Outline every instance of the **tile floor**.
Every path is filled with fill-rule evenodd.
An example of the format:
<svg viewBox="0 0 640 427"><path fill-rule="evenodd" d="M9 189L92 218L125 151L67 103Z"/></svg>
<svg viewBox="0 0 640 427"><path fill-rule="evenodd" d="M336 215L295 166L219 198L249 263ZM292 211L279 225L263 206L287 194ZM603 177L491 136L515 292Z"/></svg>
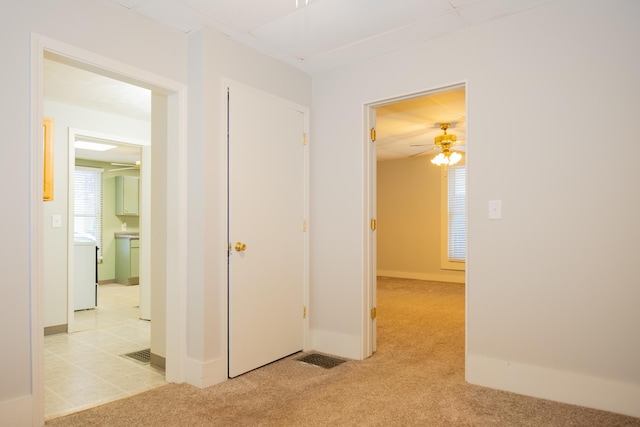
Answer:
<svg viewBox="0 0 640 427"><path fill-rule="evenodd" d="M116 284L99 285L98 294L98 309L75 312L75 332L45 336L45 418L50 419L138 393L160 385L165 384L164 370L123 357L121 355L150 348L150 322L138 319L139 286L127 286Z"/></svg>

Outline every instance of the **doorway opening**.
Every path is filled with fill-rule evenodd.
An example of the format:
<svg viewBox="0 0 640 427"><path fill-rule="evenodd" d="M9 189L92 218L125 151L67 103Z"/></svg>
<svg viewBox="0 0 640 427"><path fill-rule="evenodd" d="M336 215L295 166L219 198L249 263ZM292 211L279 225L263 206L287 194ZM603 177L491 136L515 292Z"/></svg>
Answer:
<svg viewBox="0 0 640 427"><path fill-rule="evenodd" d="M448 194L449 174L457 167L465 168L468 163L466 146L466 84L458 84L434 90L380 101L367 106L367 125L372 131L367 145L368 171L369 216L376 220L368 240L368 297L372 308L376 308L377 276L395 278L457 283L466 283L466 261L451 263L448 252L450 221ZM449 133L458 137L451 149L461 154L462 160L454 166L437 166L430 160L443 151L436 138L443 134L442 124L447 124ZM370 352L376 349L376 323L374 318L369 333ZM462 218L462 233L458 232L466 247L466 218ZM461 199L466 203L466 177Z"/></svg>
<svg viewBox="0 0 640 427"><path fill-rule="evenodd" d="M44 81L44 114L54 121L56 132L54 143L60 154L66 147L68 152L67 161L61 156L54 156L54 164L61 170L67 165L67 192L61 191L45 208L67 218L67 260L66 279L51 267L51 262L64 239L64 233L45 233L45 276L56 279L47 282L45 291L45 371L46 375L45 416L49 417L75 411L121 394L141 391L140 386L129 379L134 375L143 378L148 387L165 383L163 369L130 364L118 356L151 347L150 300L141 296L150 296L150 266L140 263L140 250L147 251L150 241L146 231L151 220L151 212L146 201L151 191L150 162L142 166L142 150L150 150L151 108L151 91L59 62L45 54ZM67 295L67 336L48 335L47 330L65 301L57 295ZM119 194L118 181L135 180L135 194ZM135 201L135 210L118 212L118 196ZM54 374L58 369L71 373L63 378ZM63 178L57 180L59 189L65 184ZM129 101L121 104L117 93ZM62 139L65 134L69 136L67 147ZM122 274L129 276L123 281Z"/></svg>
<svg viewBox="0 0 640 427"><path fill-rule="evenodd" d="M139 251L141 239L140 234L151 220L151 214L147 208L140 209L140 201L144 201L151 189L148 170L150 165L141 166L142 151L151 149L141 144L122 143L123 137L101 135L100 142L114 148L97 152L73 147L76 142L95 141L94 132L69 129L69 207L68 211L69 245L87 235L94 240L97 247L97 282L99 286L108 284L133 285L139 292L127 291L135 301L135 305L138 309L138 318L150 321L149 278L144 274L140 280L140 271L148 271L150 267L140 263ZM69 310L68 333L91 327L86 321L83 327L76 326L74 321L81 317L88 317L87 313L79 314L78 310L88 308L70 298L68 304L75 312ZM99 182L99 188L87 187L86 177L93 177ZM69 281L69 298L74 294L74 290L82 291L82 287ZM68 271L74 271L75 261L70 246ZM125 200L135 206L135 211L128 206L123 209L121 204ZM94 197L93 191L97 192L99 197Z"/></svg>
<svg viewBox="0 0 640 427"><path fill-rule="evenodd" d="M186 191L184 179L186 159L183 153L186 142L184 128L184 107L186 103L186 85L96 55L34 34L32 83L33 87L34 123L42 122L48 105L42 91L44 81L44 61L52 58L67 65L144 88L149 92L150 122L145 125L151 128L147 135L153 135L154 149L152 153L147 143L136 143L136 138L105 137L104 130L101 135L88 135L103 140L114 140L129 144L146 146L142 149L141 162L149 167L140 170L144 174L147 169L149 190L141 192L144 212L159 212L152 225L148 220L140 224L147 236L162 236L154 240L154 248L140 248L140 276L153 282L153 294L149 295L151 316L154 319L150 351L159 357L155 364L166 363L166 370L161 377L169 381L181 381L184 376L184 348L179 337L186 321L183 302L185 301L183 271L186 263L184 245L179 236L186 231L184 206L172 202L179 199L179 194ZM48 407L59 396L51 396L48 389L45 397L45 349L43 331L47 320L47 293L51 278L45 277L47 254L47 228L59 227L65 236L63 246L69 247L68 241L73 242L73 226L59 216L69 218L68 172L75 162L74 150L69 148L66 133L88 136L86 130L79 131L69 125L69 115L58 123L67 123L61 127L62 135L53 140L59 151L57 156L54 155L54 168L57 170L53 200L61 202L61 206L34 198L34 250L32 256L34 273L32 306L32 381L34 390L34 419L44 422L46 399ZM78 388L84 395L72 402L76 408L92 403L86 400L95 389L89 384ZM111 383L111 394L100 401L123 397L125 378L120 385ZM86 382L99 376L97 371L106 369L106 363L93 370L94 367L85 367L82 376ZM42 163L43 154L33 149L34 164ZM34 147L42 134L42 129L34 128ZM58 250L65 266L69 250ZM63 304L65 313L74 311L70 304ZM167 186L167 179L176 178L176 185ZM66 272L61 277L65 287L69 279ZM170 216L174 219L170 228L166 217ZM76 343L78 347L93 345L89 343ZM50 209L59 210L52 219ZM71 359L75 352L71 349L67 353ZM55 168L55 157L62 162ZM156 173L151 173L152 159ZM166 299L167 292L173 295L172 299ZM109 121L107 118L97 124L99 125Z"/></svg>

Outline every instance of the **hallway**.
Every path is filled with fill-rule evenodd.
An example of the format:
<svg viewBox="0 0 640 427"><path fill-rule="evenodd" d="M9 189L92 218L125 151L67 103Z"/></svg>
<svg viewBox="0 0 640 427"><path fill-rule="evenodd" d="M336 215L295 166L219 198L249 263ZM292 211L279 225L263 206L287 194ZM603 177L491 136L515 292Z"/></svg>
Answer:
<svg viewBox="0 0 640 427"><path fill-rule="evenodd" d="M378 277L378 351L371 357L362 361L349 360L329 370L300 362L298 353L220 384L202 389L186 384L171 384L80 413L50 421L46 425L61 426L107 425L111 427L148 426L274 426L536 426L640 426L640 419L486 388L470 384L464 381L465 311L465 285L449 283Z"/></svg>

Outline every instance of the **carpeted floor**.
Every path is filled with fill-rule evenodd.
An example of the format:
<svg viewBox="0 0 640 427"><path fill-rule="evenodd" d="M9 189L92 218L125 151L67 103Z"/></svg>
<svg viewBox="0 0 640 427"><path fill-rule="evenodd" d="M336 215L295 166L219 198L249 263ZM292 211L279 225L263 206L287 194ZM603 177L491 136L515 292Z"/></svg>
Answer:
<svg viewBox="0 0 640 427"><path fill-rule="evenodd" d="M200 389L184 384L169 384L141 394L47 422L48 426L336 426L628 426L640 426L640 419L498 391L468 384L464 380L464 285L401 279L378 278L378 351L369 359L362 361L348 361L329 370L297 361L298 354L207 389Z"/></svg>

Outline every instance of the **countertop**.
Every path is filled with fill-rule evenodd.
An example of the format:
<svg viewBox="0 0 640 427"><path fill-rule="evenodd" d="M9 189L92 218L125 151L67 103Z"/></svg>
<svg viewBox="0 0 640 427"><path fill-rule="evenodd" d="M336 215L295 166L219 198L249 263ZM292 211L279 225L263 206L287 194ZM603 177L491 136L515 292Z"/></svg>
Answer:
<svg viewBox="0 0 640 427"><path fill-rule="evenodd" d="M139 232L125 231L121 231L119 232L115 232L115 238L117 238L139 239Z"/></svg>

